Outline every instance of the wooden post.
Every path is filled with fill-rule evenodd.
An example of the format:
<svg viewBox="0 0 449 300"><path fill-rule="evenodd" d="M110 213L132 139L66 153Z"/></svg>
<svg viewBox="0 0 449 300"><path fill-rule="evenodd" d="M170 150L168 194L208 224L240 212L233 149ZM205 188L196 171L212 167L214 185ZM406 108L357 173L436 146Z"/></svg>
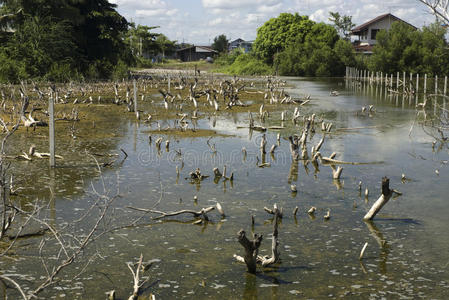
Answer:
<svg viewBox="0 0 449 300"><path fill-rule="evenodd" d="M49 114L49 142L50 162L50 167L55 167L55 131L54 110L54 97L58 97L57 96L56 90L53 90L49 99L49 110L48 108Z"/></svg>
<svg viewBox="0 0 449 300"><path fill-rule="evenodd" d="M416 96L418 94L419 88L419 73L417 73L416 82Z"/></svg>
<svg viewBox="0 0 449 300"><path fill-rule="evenodd" d="M168 93L171 93L171 78L169 74L168 77Z"/></svg>
<svg viewBox="0 0 449 300"><path fill-rule="evenodd" d="M410 73L409 86L409 90L411 94L412 89L412 85L413 75L414 74Z"/></svg>
<svg viewBox="0 0 449 300"><path fill-rule="evenodd" d="M399 72L397 72L396 85L397 90L399 93Z"/></svg>
<svg viewBox="0 0 449 300"><path fill-rule="evenodd" d="M403 86L403 93L405 93L405 85L406 87L405 82L406 72L403 72L403 84L402 82Z"/></svg>
<svg viewBox="0 0 449 300"><path fill-rule="evenodd" d="M383 82L383 72L380 72L380 86L382 86Z"/></svg>
<svg viewBox="0 0 449 300"><path fill-rule="evenodd" d="M435 94L438 94L438 77L436 74L434 78L435 78Z"/></svg>
<svg viewBox="0 0 449 300"><path fill-rule="evenodd" d="M423 89L424 94L426 94L427 84L427 74L425 74L424 77L424 91Z"/></svg>
<svg viewBox="0 0 449 300"><path fill-rule="evenodd" d="M392 90L393 86L393 74L391 74L390 79L390 87Z"/></svg>
<svg viewBox="0 0 449 300"><path fill-rule="evenodd" d="M136 116L138 116L137 103L137 92L136 79L134 79L133 82L133 89L134 105L134 109Z"/></svg>
<svg viewBox="0 0 449 300"><path fill-rule="evenodd" d="M447 76L445 76L444 83L444 87L443 94L446 95L447 87Z"/></svg>

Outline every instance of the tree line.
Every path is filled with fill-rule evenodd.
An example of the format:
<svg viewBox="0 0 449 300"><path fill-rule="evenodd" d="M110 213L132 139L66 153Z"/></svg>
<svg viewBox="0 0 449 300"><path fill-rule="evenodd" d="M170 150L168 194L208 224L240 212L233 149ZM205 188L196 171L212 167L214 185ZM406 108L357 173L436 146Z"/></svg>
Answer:
<svg viewBox="0 0 449 300"><path fill-rule="evenodd" d="M282 13L277 17L269 20L257 30L257 36L251 53L240 53L224 54L217 61L228 66L221 69L230 73L254 75L258 74L277 73L281 75L306 76L343 76L346 66L378 72L391 73L404 71L414 73L447 74L449 70L449 46L446 40L447 27L438 21L428 26L418 29L403 22L394 22L389 30L380 30L377 34L377 43L374 47L371 55L356 53L350 39L350 31L354 26L351 16L342 16L338 13L331 11L329 20L333 24L318 23L296 13Z"/></svg>
<svg viewBox="0 0 449 300"><path fill-rule="evenodd" d="M0 82L15 82L28 79L40 79L53 81L92 80L125 76L129 66L148 65L142 54L170 53L174 51L174 42L168 40L164 35L150 32L157 27L137 25L129 22L116 11L116 5L104 0L0 0Z"/></svg>
<svg viewBox="0 0 449 300"><path fill-rule="evenodd" d="M116 5L104 0L0 0L0 82L17 82L21 80L36 79L63 82L73 80L96 80L112 78L122 78L127 75L129 67L151 67L150 57L170 55L175 51L176 44L165 36L153 32L157 27L139 25L129 22L116 11ZM305 76L344 76L345 66L389 73L404 71L414 73L447 74L449 70L449 47L446 39L447 27L439 22L418 29L401 22L395 22L389 31L381 30L377 35L377 42L372 55L362 55L355 52L350 40L350 30L354 25L350 16L344 16L332 11L328 20L333 24L318 23L296 13L281 13L278 17L270 19L257 29L257 37L249 54L239 51L228 53L228 41L225 35L215 37L212 47L222 53L215 64L227 73L254 75L276 73L282 75Z"/></svg>

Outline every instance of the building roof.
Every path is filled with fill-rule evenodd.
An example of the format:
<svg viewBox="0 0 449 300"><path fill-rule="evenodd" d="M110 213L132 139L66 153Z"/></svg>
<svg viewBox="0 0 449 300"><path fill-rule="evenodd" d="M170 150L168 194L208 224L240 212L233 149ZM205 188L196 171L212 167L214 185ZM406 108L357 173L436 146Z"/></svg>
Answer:
<svg viewBox="0 0 449 300"><path fill-rule="evenodd" d="M407 22L406 22L399 18L395 16L390 13L386 13L386 14L381 15L371 20L353 28L351 31L351 33L356 35L366 29L371 25L377 22L389 17L393 19L395 20L393 21L401 21L411 26L416 29L416 27Z"/></svg>
<svg viewBox="0 0 449 300"><path fill-rule="evenodd" d="M235 40L230 42L230 44L237 43L245 42L244 41L244 40L240 38L239 38Z"/></svg>
<svg viewBox="0 0 449 300"><path fill-rule="evenodd" d="M209 46L196 46L194 45L192 46L176 50L178 51L176 52L184 51L190 49L195 48L195 51L200 52L210 52L217 53L219 52L213 49Z"/></svg>

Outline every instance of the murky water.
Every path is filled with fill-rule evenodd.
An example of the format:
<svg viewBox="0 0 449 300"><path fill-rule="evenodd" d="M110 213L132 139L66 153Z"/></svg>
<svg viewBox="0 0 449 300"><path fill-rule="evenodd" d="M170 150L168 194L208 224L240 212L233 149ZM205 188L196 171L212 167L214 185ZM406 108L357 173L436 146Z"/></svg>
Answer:
<svg viewBox="0 0 449 300"><path fill-rule="evenodd" d="M101 169L106 190L113 196L118 187L120 196L116 200L103 228L123 226L142 215L136 226L122 228L104 235L88 247L81 259L61 273L62 281L43 292L42 296L48 298L104 299L104 292L115 289L120 298L125 299L132 292L132 276L125 263L136 262L140 254L153 263L146 273L151 278L142 295L155 294L158 299L190 298L235 299L335 298L386 299L445 299L449 294L448 182L449 178L447 145L432 147L433 138L426 134L415 120L415 99L387 95L378 87L346 88L343 80L311 80L288 78L288 92L296 96L310 94L312 101L301 109L304 115L313 113L334 125L332 133L328 135L320 152L325 156L335 151L339 160L367 163L359 165L345 165L341 180L334 181L330 166L320 166L318 171L310 164L292 163L287 136L300 131L290 120L284 122L285 129L267 132L267 148L276 143L276 134L280 132L281 142L274 155L262 157L259 151L260 133L236 128L248 124L248 113L221 112L217 117L212 114L198 120L198 128L211 129L219 133L208 142L215 145L215 154L207 144L209 137L187 137L165 136L152 131L152 144L147 133L158 128L128 117L116 118L107 126L114 129L114 134L93 140L62 138L58 146L64 158L56 169L50 171L46 161L15 163L13 171L21 172L15 176L26 194L51 200L48 221L59 226L71 223L78 230L87 230L95 220L93 216L78 223L73 222L83 216L97 198L92 193L93 187L102 194L103 187L95 162L83 159L87 147L91 153L119 153L114 167ZM248 274L245 266L233 260L233 253L242 254L243 249L236 240L239 229L264 234L260 254L271 254L272 217L262 209L276 204L284 209L279 237L282 262L274 267L260 269L256 276ZM0 259L0 267L4 274L27 274L23 281L26 288L45 275L38 253L39 238L20 242L16 257ZM218 201L223 207L227 216L223 220L216 211L209 213L210 223L195 226L188 214L157 221L151 219L151 215L132 210L128 206L169 211L201 208L214 205ZM402 196L391 199L373 222L365 223L361 219L380 194L380 183L383 176L389 176L391 187L402 192ZM187 179L191 171L200 168L203 174L211 175L214 167L222 168L234 173L234 180L215 182L212 176L196 184ZM31 140L43 148L46 141L30 131L16 137L14 144L25 149ZM293 111L295 105L283 105L267 119L266 126L281 125L280 110ZM317 131L308 145L316 145L321 137L321 129ZM374 105L376 113L362 113L362 106ZM359 253L366 241L368 245L363 261L359 261ZM154 140L163 137L162 149L157 151ZM306 211L312 206L318 207L315 216L309 216ZM339 97L328 96L331 89L340 91ZM171 124L173 120L160 120L161 128ZM299 192L292 194L290 190L290 184L296 184ZM257 167L265 159L271 167L261 168ZM141 109L150 111L153 104L146 103ZM127 152L128 158L122 161L121 148ZM300 210L295 218L291 212L297 205ZM255 215L255 226L251 227L251 215ZM167 138L171 141L169 149L164 148ZM241 148L246 147L248 155L244 157ZM366 187L369 191L368 199L363 195ZM322 218L330 210L331 219ZM400 181L403 173L410 180ZM362 194L357 186L362 180ZM110 158L100 157L102 163Z"/></svg>

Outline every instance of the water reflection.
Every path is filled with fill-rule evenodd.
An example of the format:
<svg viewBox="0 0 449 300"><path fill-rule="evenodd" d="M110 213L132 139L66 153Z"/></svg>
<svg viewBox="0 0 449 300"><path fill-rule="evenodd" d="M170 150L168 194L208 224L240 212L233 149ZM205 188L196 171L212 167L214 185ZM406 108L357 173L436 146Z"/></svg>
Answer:
<svg viewBox="0 0 449 300"><path fill-rule="evenodd" d="M248 300L257 300L258 298L257 278L256 274L251 274L246 272L245 275L245 285L243 295L243 299Z"/></svg>
<svg viewBox="0 0 449 300"><path fill-rule="evenodd" d="M369 231L371 236L375 239L380 248L379 261L379 272L382 274L387 274L387 266L388 256L390 252L390 247L389 245L385 239L382 233L374 223L373 221L365 221L365 223Z"/></svg>
<svg viewBox="0 0 449 300"><path fill-rule="evenodd" d="M298 160L291 159L291 163L288 178L288 183L291 184L292 182L296 182L298 179Z"/></svg>

